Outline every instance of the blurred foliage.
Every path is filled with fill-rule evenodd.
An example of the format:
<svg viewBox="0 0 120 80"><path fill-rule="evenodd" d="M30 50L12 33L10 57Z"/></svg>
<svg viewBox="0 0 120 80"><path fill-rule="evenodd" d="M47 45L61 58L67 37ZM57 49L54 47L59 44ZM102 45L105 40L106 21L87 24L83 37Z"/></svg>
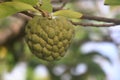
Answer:
<svg viewBox="0 0 120 80"><path fill-rule="evenodd" d="M113 6L117 5L120 5L120 0L105 0L105 4L107 4L111 6L115 5Z"/></svg>
<svg viewBox="0 0 120 80"><path fill-rule="evenodd" d="M46 65L50 73L51 79L54 80L61 80L61 76L57 76L57 75L53 73L53 70L55 66L64 65L66 65L67 68L64 74L67 73L71 75L72 77L72 80L86 80L88 76L93 75L94 77L98 76L96 77L103 77L105 76L103 72L98 65L93 62L92 63L92 58L94 54L98 54L96 53L95 53L87 55L81 54L80 49L81 44L87 40L87 41L89 40L89 36L88 33L85 28L78 26L75 27L76 32L75 39L74 37L74 42L72 42L71 46L67 52L67 55L59 61L52 62L50 63L39 59L34 56L30 51L27 45L24 41L24 39L20 41L15 42L9 46L8 46L5 48L1 48L1 56L4 54L2 53L6 54L4 58L4 60L5 64L4 65L2 60L2 63L0 60L0 64L4 66L5 65L8 67L8 71L11 71L17 63L23 61L27 62L28 66L27 73L27 80L33 80L33 71L37 65L42 64ZM75 68L79 63L83 63L87 64L88 68L88 70L85 74L76 76L71 74L70 70L73 68Z"/></svg>
<svg viewBox="0 0 120 80"><path fill-rule="evenodd" d="M0 19L0 30L9 26L11 21L10 20L9 18L3 18L5 19Z"/></svg>

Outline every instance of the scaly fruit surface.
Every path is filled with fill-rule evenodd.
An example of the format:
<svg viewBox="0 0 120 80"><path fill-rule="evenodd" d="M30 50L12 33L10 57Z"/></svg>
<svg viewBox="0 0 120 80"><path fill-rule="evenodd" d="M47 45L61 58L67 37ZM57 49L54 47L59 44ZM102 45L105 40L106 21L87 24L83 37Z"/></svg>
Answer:
<svg viewBox="0 0 120 80"><path fill-rule="evenodd" d="M26 26L25 30L26 34L25 38L28 45L32 53L41 59L48 61L58 60L65 55L66 50L69 48L71 42L74 35L74 29L73 25L64 18L60 17L53 19L51 19L51 20L46 17L39 16L35 16L32 20L30 20Z"/></svg>

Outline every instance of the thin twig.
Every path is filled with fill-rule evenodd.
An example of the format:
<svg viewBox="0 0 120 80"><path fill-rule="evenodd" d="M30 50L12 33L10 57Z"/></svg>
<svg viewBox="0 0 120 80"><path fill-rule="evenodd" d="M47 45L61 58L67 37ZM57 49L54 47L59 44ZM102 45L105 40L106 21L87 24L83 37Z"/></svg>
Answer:
<svg viewBox="0 0 120 80"><path fill-rule="evenodd" d="M120 19L114 19L102 17L94 16L84 15L80 18L83 19L93 20L105 22L113 23L117 25L120 25Z"/></svg>
<svg viewBox="0 0 120 80"><path fill-rule="evenodd" d="M25 15L30 17L34 17L35 15L27 11L22 11L24 12L19 12Z"/></svg>
<svg viewBox="0 0 120 80"><path fill-rule="evenodd" d="M109 27L117 25L112 23L111 24L105 23L107 24L98 24L90 23L86 23L74 22L70 22L75 25L79 25L85 27Z"/></svg>

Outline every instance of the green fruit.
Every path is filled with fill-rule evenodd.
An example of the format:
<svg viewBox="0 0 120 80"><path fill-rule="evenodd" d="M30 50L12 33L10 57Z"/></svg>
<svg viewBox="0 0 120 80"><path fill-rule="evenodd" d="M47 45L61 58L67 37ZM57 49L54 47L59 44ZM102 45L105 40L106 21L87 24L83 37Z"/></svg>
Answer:
<svg viewBox="0 0 120 80"><path fill-rule="evenodd" d="M74 35L74 29L73 25L64 18L62 17L58 17L54 19L51 19L51 20L46 17L39 16L35 16L32 20L29 21L25 29L26 34L25 38L28 45L32 53L41 59L49 61L58 60L65 55L66 50L69 48L71 42Z"/></svg>

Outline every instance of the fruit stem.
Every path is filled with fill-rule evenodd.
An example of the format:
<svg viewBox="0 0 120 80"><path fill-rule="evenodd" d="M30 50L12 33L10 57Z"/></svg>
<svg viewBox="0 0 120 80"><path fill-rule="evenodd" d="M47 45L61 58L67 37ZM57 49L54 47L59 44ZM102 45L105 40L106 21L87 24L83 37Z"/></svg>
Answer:
<svg viewBox="0 0 120 80"><path fill-rule="evenodd" d="M48 13L42 10L37 6L33 7L38 10L42 15L43 17L47 17L48 19L52 19L52 16Z"/></svg>

